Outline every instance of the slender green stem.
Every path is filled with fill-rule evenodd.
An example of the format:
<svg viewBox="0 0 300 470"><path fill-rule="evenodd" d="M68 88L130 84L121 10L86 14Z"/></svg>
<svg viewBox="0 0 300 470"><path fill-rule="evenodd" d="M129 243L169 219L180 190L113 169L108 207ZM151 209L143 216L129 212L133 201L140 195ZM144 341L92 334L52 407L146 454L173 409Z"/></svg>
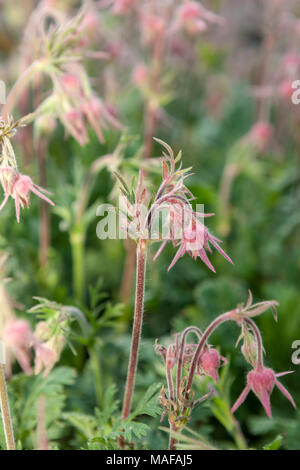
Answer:
<svg viewBox="0 0 300 470"><path fill-rule="evenodd" d="M3 364L0 364L0 397L1 409L2 419L4 430L7 448L7 450L15 450L15 445L13 429L10 411L8 398L6 382L5 375L5 369Z"/></svg>
<svg viewBox="0 0 300 470"><path fill-rule="evenodd" d="M94 378L94 384L96 395L98 405L101 410L102 407L103 389L102 385L101 370L100 365L99 358L95 349L95 347L90 347L88 351L90 356L91 366Z"/></svg>
<svg viewBox="0 0 300 470"><path fill-rule="evenodd" d="M136 285L135 310L134 315L134 321L133 326L131 347L126 384L125 392L123 404L122 419L124 420L129 416L134 389L136 372L138 360L138 354L142 328L144 304L145 277L146 269L147 246L144 240L140 240L137 247L137 262Z"/></svg>
<svg viewBox="0 0 300 470"><path fill-rule="evenodd" d="M70 240L72 251L72 259L73 263L72 267L73 275L73 290L75 298L79 303L83 303L84 297L84 252L85 236L82 230L77 229L73 229L70 235Z"/></svg>

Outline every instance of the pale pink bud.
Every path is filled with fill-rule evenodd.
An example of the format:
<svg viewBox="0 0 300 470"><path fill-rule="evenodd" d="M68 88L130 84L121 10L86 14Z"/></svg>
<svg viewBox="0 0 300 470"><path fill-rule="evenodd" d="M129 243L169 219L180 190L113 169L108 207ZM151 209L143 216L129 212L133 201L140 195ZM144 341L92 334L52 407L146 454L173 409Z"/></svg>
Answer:
<svg viewBox="0 0 300 470"><path fill-rule="evenodd" d="M175 346L171 344L171 345L168 346L166 356L166 368L170 370L171 369L173 369L176 363L177 358L176 354L176 350Z"/></svg>

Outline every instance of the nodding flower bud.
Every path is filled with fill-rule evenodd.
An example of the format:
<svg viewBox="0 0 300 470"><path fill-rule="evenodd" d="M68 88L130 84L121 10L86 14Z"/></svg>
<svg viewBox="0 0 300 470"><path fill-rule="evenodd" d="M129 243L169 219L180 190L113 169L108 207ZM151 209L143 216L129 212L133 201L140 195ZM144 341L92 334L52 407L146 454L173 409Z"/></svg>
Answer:
<svg viewBox="0 0 300 470"><path fill-rule="evenodd" d="M288 391L276 378L290 373L294 371L283 372L276 375L272 369L262 366L258 366L248 373L247 380L247 384L240 396L232 408L231 413L235 412L238 407L244 402L250 390L255 394L262 404L265 410L268 417L270 418L272 417L270 401L270 397L275 385L279 388L279 389L286 397L290 401L294 408L296 408L295 402L292 397Z"/></svg>
<svg viewBox="0 0 300 470"><path fill-rule="evenodd" d="M242 330L241 334L238 339L236 343L236 348L242 339L243 343L241 347L241 351L246 361L254 367L255 367L257 363L258 354L258 346L257 341L254 335L249 330L244 322L241 322L241 326Z"/></svg>
<svg viewBox="0 0 300 470"><path fill-rule="evenodd" d="M173 369L176 364L177 358L176 346L173 344L172 344L168 346L166 354L166 368L170 370Z"/></svg>
<svg viewBox="0 0 300 470"><path fill-rule="evenodd" d="M197 369L197 373L200 374L206 375L212 378L217 382L218 380L218 370L221 366L227 363L227 359L220 355L216 349L208 347L204 351L200 356ZM223 364L220 363L223 361Z"/></svg>

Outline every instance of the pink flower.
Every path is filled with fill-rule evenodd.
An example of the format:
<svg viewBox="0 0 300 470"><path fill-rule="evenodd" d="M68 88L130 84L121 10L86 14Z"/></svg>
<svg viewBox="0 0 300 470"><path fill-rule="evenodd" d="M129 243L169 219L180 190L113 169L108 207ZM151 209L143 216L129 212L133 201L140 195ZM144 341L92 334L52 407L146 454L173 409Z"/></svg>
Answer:
<svg viewBox="0 0 300 470"><path fill-rule="evenodd" d="M263 366L258 366L248 373L247 380L247 384L240 396L235 403L232 408L231 412L234 413L239 406L244 402L250 390L252 390L257 397L261 402L265 410L268 417L270 418L272 417L270 401L270 396L272 392L275 384L279 389L286 397L290 401L294 408L296 408L295 402L292 397L288 391L276 378L293 372L293 371L284 372L277 374L271 369Z"/></svg>
<svg viewBox="0 0 300 470"><path fill-rule="evenodd" d="M25 320L19 319L14 319L7 324L3 330L2 334L2 338L8 350L8 353L13 355L16 359L25 373L30 375L32 371L30 361L30 349L33 339L33 334L30 327L29 323Z"/></svg>
<svg viewBox="0 0 300 470"><path fill-rule="evenodd" d="M192 227L184 230L182 239L176 244L179 246L178 250L173 260L168 269L169 270L175 265L177 261L187 253L188 254L195 259L200 258L208 267L211 271L215 273L215 270L209 259L205 250L207 249L211 254L211 249L209 243L211 243L223 257L233 264L232 260L230 258L221 248L219 244L222 242L210 234L205 226L198 221L193 221Z"/></svg>
<svg viewBox="0 0 300 470"><path fill-rule="evenodd" d="M20 208L29 207L30 201L30 193L32 192L42 199L48 203L53 206L54 204L50 199L46 197L44 193L48 193L49 192L34 183L29 176L23 175L16 172L16 170L9 168L1 168L1 180L3 187L5 195L4 199L0 207L0 212L6 204L10 196L15 200L16 216L18 223L20 220ZM12 176L10 184L5 185L2 181L3 174L7 175L11 174ZM6 175L6 182L8 181Z"/></svg>
<svg viewBox="0 0 300 470"><path fill-rule="evenodd" d="M227 362L226 358L220 355L216 349L207 347L204 351L200 356L197 369L199 374L203 374L213 378L217 383L218 379L218 370L221 366L221 360L224 366Z"/></svg>
<svg viewBox="0 0 300 470"><path fill-rule="evenodd" d="M188 34L193 35L206 30L207 26L206 22L221 24L224 22L223 18L209 11L200 4L194 1L189 1L184 4L178 8L177 17L177 23L176 27L184 29Z"/></svg>

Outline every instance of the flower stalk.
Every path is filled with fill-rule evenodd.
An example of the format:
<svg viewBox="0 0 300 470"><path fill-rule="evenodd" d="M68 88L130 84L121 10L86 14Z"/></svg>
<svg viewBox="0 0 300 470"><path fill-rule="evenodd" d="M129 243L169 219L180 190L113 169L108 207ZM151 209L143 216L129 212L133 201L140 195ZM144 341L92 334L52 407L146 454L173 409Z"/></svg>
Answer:
<svg viewBox="0 0 300 470"><path fill-rule="evenodd" d="M15 443L12 423L9 404L5 375L5 368L3 364L0 364L0 395L1 409L2 419L4 430L7 450L15 450Z"/></svg>
<svg viewBox="0 0 300 470"><path fill-rule="evenodd" d="M129 416L134 389L136 372L138 360L138 355L142 328L144 305L145 278L146 270L147 248L147 243L142 239L138 242L137 249L137 257L136 280L136 291L135 304L134 321L133 326L131 347L125 391L122 414L122 419L124 420Z"/></svg>

